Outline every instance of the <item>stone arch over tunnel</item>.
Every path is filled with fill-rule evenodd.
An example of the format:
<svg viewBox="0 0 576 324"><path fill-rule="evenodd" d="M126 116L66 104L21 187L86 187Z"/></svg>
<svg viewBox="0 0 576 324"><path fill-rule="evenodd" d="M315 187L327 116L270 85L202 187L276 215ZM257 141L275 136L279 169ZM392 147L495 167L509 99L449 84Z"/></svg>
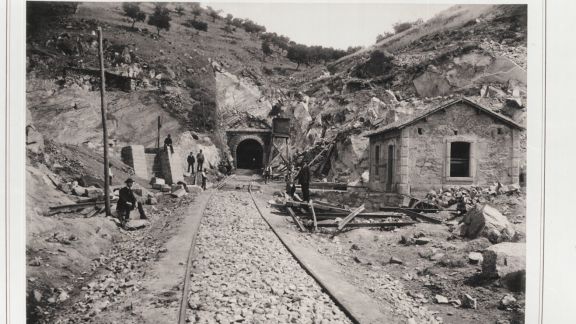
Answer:
<svg viewBox="0 0 576 324"><path fill-rule="evenodd" d="M239 169L260 169L263 167L264 159L264 143L260 140L253 138L246 138L241 141L236 147L235 153L236 159L236 167Z"/></svg>

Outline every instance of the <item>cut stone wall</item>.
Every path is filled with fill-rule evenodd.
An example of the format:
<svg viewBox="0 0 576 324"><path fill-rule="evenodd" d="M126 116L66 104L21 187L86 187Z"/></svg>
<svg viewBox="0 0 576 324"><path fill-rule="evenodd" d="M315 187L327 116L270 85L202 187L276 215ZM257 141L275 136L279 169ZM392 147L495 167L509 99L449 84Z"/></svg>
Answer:
<svg viewBox="0 0 576 324"><path fill-rule="evenodd" d="M184 180L182 162L179 156L177 147L173 147L175 152L173 154L168 150L162 150L158 153L160 156L160 161L162 172L163 177L167 184L174 184L178 182Z"/></svg>
<svg viewBox="0 0 576 324"><path fill-rule="evenodd" d="M408 167L410 171L409 180L411 191L423 191L444 186L477 185L486 185L498 182L505 184L517 183L513 168L513 129L506 124L466 104L459 104L443 112L439 112L404 129L410 141L408 153ZM455 179L449 177L450 153L450 143L456 141L470 142L470 176L466 179ZM417 133L420 127L422 134Z"/></svg>
<svg viewBox="0 0 576 324"><path fill-rule="evenodd" d="M144 179L148 179L149 177L147 161L144 146L140 145L133 145L131 146L123 147L121 151L121 155L123 162L133 168L135 175L139 177Z"/></svg>
<svg viewBox="0 0 576 324"><path fill-rule="evenodd" d="M371 154L370 189L386 192L386 166L382 164L387 162L388 145L393 144L397 147L394 170L393 191L403 194L412 194L433 189L439 189L446 186L489 185L498 182L505 184L519 184L519 168L521 155L519 141L521 131L515 129L503 122L464 103L460 103L431 115L397 132L372 137L370 146ZM456 141L470 142L470 176L463 178L450 178L450 144ZM381 145L379 176L373 175L376 169L374 155L376 145Z"/></svg>

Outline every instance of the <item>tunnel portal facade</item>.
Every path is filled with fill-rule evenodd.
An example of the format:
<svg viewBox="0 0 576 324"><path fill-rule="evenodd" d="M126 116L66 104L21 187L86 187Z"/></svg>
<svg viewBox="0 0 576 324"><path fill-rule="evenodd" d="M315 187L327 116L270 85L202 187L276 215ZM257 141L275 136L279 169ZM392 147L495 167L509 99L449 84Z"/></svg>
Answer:
<svg viewBox="0 0 576 324"><path fill-rule="evenodd" d="M245 129L231 129L226 132L228 145L234 161L234 166L239 169L262 169L267 161L270 148L269 146L271 142L272 131L267 129L253 129L247 128Z"/></svg>

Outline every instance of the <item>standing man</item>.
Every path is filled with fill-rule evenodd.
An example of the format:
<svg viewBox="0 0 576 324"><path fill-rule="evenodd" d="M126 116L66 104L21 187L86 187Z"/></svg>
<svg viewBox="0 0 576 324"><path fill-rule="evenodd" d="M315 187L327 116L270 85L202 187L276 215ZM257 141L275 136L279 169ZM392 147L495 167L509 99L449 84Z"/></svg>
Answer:
<svg viewBox="0 0 576 324"><path fill-rule="evenodd" d="M200 150L196 157L197 163L197 171L201 171L203 170L204 156L201 148Z"/></svg>
<svg viewBox="0 0 576 324"><path fill-rule="evenodd" d="M208 170L204 169L201 174L202 180L201 188L204 190L206 190L206 186L207 176L206 171Z"/></svg>
<svg viewBox="0 0 576 324"><path fill-rule="evenodd" d="M193 175L195 171L194 167L195 159L193 153L194 152L190 152L187 158L188 166L187 172L191 172Z"/></svg>
<svg viewBox="0 0 576 324"><path fill-rule="evenodd" d="M272 169L270 165L269 165L265 167L264 172L264 182L266 185L269 180L270 180Z"/></svg>
<svg viewBox="0 0 576 324"><path fill-rule="evenodd" d="M172 154L174 153L172 142L171 136L172 135L168 134L164 141L164 148L166 151L168 146L169 146Z"/></svg>
<svg viewBox="0 0 576 324"><path fill-rule="evenodd" d="M304 201L309 201L310 197L309 187L311 175L310 170L310 166L309 168L308 164L304 164L299 173L298 177L299 183L301 186Z"/></svg>
<svg viewBox="0 0 576 324"><path fill-rule="evenodd" d="M124 225L129 219L130 212L135 209L136 203L136 198L131 188L133 187L134 179L128 178L125 182L126 186L119 190L119 197L116 208L121 224Z"/></svg>
<svg viewBox="0 0 576 324"><path fill-rule="evenodd" d="M113 174L112 169L112 163L110 162L109 161L108 168L109 166L108 170L109 180L109 185L112 185Z"/></svg>

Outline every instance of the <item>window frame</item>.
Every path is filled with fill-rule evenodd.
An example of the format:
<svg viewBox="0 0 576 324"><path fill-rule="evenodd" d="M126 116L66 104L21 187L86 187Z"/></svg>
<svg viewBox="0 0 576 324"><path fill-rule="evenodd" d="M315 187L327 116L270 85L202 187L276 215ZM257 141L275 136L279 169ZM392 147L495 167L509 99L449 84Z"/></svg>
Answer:
<svg viewBox="0 0 576 324"><path fill-rule="evenodd" d="M445 182L457 182L474 183L476 176L476 140L473 138L465 136L454 136L446 139L445 166ZM452 143L457 142L463 142L469 144L469 164L468 166L469 176L465 177L451 177L451 151Z"/></svg>

